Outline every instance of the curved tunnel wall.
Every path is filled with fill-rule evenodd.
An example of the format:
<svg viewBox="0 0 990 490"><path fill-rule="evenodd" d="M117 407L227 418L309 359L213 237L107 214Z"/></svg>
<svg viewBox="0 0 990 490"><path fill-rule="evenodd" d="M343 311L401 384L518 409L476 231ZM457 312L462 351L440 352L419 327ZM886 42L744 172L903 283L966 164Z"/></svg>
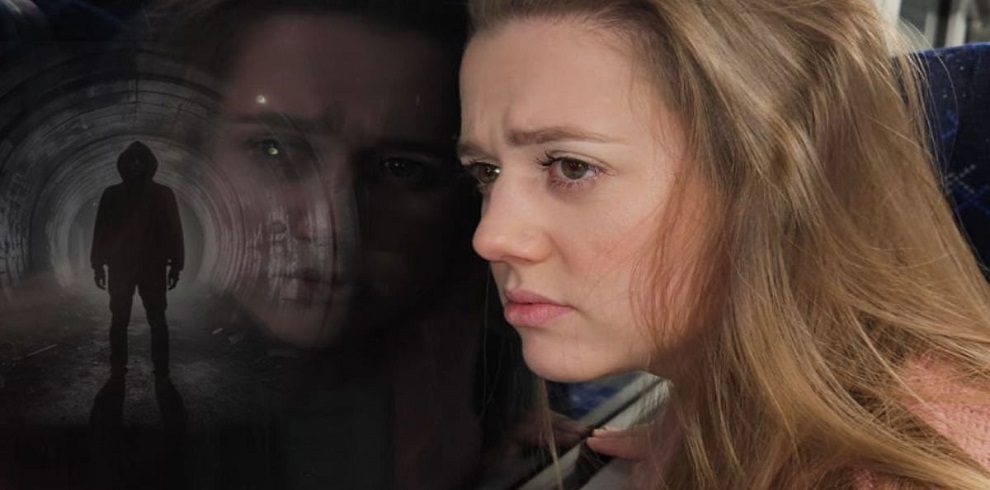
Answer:
<svg viewBox="0 0 990 490"><path fill-rule="evenodd" d="M243 243L245 231L239 220L238 197L221 171L203 152L204 140L216 115L216 97L208 79L158 53L96 52L83 50L45 54L26 64L22 59L0 75L0 287L8 301L17 295L18 286L29 279L39 279L63 290L91 283L88 254L96 205L104 188L119 181L115 164L117 156L133 140L145 141L160 161L156 181L173 188L180 203L188 261L184 278L203 284L230 286L247 257L235 243ZM131 59L133 64L121 64L120 59Z"/></svg>

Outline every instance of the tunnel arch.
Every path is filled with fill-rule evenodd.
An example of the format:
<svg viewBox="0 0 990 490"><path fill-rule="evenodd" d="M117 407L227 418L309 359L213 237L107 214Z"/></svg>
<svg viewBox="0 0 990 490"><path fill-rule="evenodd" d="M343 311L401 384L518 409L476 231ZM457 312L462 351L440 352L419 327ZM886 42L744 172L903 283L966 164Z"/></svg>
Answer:
<svg viewBox="0 0 990 490"><path fill-rule="evenodd" d="M133 140L145 141L161 162L155 180L174 189L192 241L186 241L190 259L185 278L225 288L236 281L236 271L246 264L247 256L236 243L243 243L245 232L239 217L240 198L228 183L227 175L204 152L204 145L217 114L217 94L213 81L163 52L135 50L131 46L97 49L86 46L70 49L63 48L37 56L32 64L22 59L0 74L0 148L0 288L3 292L0 298L12 299L17 285L27 276L43 277L53 286L64 290L80 283L80 250L91 235L86 223L95 215L95 204L104 188L118 181L115 165L117 155Z"/></svg>

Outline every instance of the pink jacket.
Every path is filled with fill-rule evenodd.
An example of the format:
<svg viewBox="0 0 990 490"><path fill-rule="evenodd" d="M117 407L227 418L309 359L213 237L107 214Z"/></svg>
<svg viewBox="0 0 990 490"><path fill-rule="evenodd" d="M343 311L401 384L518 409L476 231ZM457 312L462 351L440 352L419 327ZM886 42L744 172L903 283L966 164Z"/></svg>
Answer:
<svg viewBox="0 0 990 490"><path fill-rule="evenodd" d="M990 469L990 403L974 404L971 400L979 393L975 387L965 385L953 380L954 376L951 368L948 364L928 358L922 358L907 365L903 374L906 383L918 391L919 395L929 401L925 403L916 402L909 404L908 408L941 434L956 444L977 462ZM866 490L897 488L874 474L864 473L857 478L857 488Z"/></svg>

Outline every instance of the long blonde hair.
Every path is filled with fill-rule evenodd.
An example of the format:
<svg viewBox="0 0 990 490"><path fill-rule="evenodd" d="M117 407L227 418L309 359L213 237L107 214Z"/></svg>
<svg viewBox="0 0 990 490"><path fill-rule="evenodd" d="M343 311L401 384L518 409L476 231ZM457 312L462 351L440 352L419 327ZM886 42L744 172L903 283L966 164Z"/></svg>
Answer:
<svg viewBox="0 0 990 490"><path fill-rule="evenodd" d="M471 13L476 31L488 31L519 18L575 19L622 35L655 81L658 94L682 122L697 174L711 194L700 262L690 271L693 295L690 322L704 328L705 338L690 377L672 386L673 406L683 435L673 462L639 465L649 484L674 488L846 488L856 486L857 474L879 474L900 484L978 489L990 488L990 472L915 416L907 406L924 398L902 379L906 362L933 356L952 366L959 379L987 389L990 374L990 289L953 219L929 151L918 72L907 55L891 55L892 38L869 0L472 0ZM651 293L640 299L645 323L659 333L670 320L669 266L659 245L641 275Z"/></svg>

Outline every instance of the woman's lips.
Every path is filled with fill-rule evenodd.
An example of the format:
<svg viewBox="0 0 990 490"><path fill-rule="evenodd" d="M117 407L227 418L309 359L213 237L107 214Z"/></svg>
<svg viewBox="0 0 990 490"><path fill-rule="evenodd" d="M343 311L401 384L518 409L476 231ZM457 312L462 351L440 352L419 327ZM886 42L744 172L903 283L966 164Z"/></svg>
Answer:
<svg viewBox="0 0 990 490"><path fill-rule="evenodd" d="M519 290L506 292L506 302L504 306L504 315L507 322L516 327L541 327L574 310L569 306L560 304L534 293Z"/></svg>

